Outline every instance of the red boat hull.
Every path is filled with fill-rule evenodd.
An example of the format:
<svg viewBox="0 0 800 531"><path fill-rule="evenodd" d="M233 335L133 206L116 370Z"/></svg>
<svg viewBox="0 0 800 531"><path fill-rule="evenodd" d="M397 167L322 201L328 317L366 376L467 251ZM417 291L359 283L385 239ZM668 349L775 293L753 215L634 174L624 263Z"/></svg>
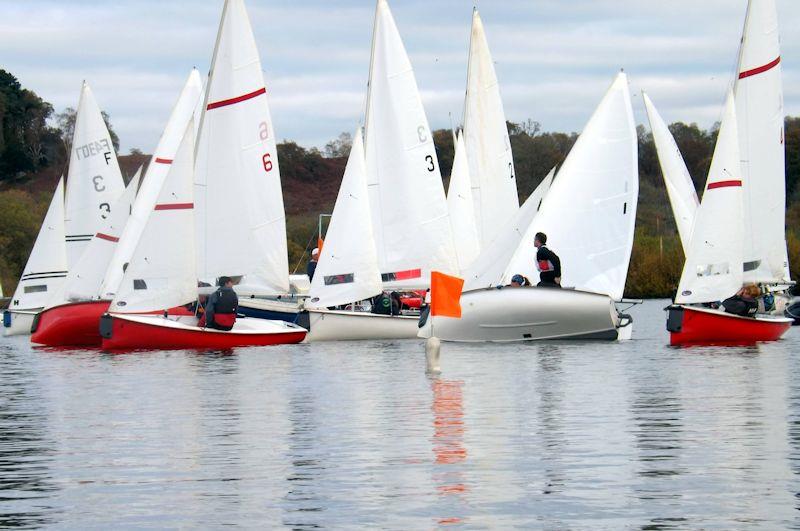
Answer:
<svg viewBox="0 0 800 531"><path fill-rule="evenodd" d="M759 342L779 340L792 325L791 319L776 317L744 317L727 313L719 310L686 306L670 306L667 328L670 333L670 345L750 345Z"/></svg>
<svg viewBox="0 0 800 531"><path fill-rule="evenodd" d="M108 310L111 301L105 300L97 301L84 301L59 305L44 310L37 315L34 321L31 342L37 344L48 346L68 346L101 347L101 338L99 332L100 317Z"/></svg>
<svg viewBox="0 0 800 531"><path fill-rule="evenodd" d="M251 333L245 334L220 332L196 327L174 328L151 323L146 323L110 315L105 315L102 326L103 330L102 349L107 350L152 350L189 349L225 349L248 346L260 346L301 343L308 332L301 328L283 333Z"/></svg>

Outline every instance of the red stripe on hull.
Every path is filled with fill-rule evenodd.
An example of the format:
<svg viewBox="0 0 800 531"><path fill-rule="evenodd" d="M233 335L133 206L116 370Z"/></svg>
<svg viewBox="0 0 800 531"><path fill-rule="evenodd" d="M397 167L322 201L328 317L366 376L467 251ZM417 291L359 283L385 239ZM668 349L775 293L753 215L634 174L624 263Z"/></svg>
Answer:
<svg viewBox="0 0 800 531"><path fill-rule="evenodd" d="M751 345L759 342L779 340L791 326L791 320L784 320L742 317L718 311L703 311L684 306L680 332L670 332L670 345Z"/></svg>
<svg viewBox="0 0 800 531"><path fill-rule="evenodd" d="M206 349L224 349L249 346L263 346L283 344L293 344L302 342L306 335L306 331L279 333L251 334L219 333L198 328L189 330L171 328L149 323L144 323L122 319L113 318L111 338L104 338L101 343L104 350L135 350Z"/></svg>
<svg viewBox="0 0 800 531"><path fill-rule="evenodd" d="M780 56L768 64L759 67L739 73L739 79L742 79L757 75L770 70L778 65L782 61Z"/></svg>
<svg viewBox="0 0 800 531"><path fill-rule="evenodd" d="M103 300L99 301L88 301L64 304L44 310L39 314L35 332L31 336L32 343L48 346L68 346L97 347L101 346L101 337L99 333L99 327L100 317L109 309L110 301Z"/></svg>

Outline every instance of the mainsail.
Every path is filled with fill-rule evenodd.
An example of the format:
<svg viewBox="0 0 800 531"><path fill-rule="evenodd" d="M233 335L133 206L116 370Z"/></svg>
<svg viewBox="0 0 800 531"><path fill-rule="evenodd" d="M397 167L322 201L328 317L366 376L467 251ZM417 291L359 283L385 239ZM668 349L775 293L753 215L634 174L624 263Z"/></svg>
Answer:
<svg viewBox="0 0 800 531"><path fill-rule="evenodd" d="M462 272L466 270L480 253L479 235L475 221L475 205L473 201L469 170L463 134L459 132L456 138L454 157L447 197L447 203L459 268Z"/></svg>
<svg viewBox="0 0 800 531"><path fill-rule="evenodd" d="M683 248L684 254L688 252L695 215L699 206L699 202L694 185L683 158L671 132L646 93L642 93L654 140L663 177Z"/></svg>
<svg viewBox="0 0 800 531"><path fill-rule="evenodd" d="M365 130L365 159L376 248L384 285L388 287L424 287L429 285L431 269L456 274L458 267L438 160L412 67L386 0L378 0L375 19Z"/></svg>
<svg viewBox="0 0 800 531"><path fill-rule="evenodd" d="M274 294L287 293L289 289L288 262L284 207L275 139L260 59L248 16L242 0L226 0L220 25L208 80L196 152L195 193L197 224L198 273L200 278L212 282L220 276L242 277L237 289L250 294Z"/></svg>
<svg viewBox="0 0 800 531"><path fill-rule="evenodd" d="M475 206L475 215L481 246L487 246L498 232L513 215L519 207L512 153L499 86L482 21L476 8L473 15L468 67L468 74L464 113L464 134Z"/></svg>
<svg viewBox="0 0 800 531"><path fill-rule="evenodd" d="M77 263L89 242L110 215L112 207L125 188L113 144L100 109L88 84L84 81L82 86L73 132L65 199L65 225L68 265L71 267Z"/></svg>

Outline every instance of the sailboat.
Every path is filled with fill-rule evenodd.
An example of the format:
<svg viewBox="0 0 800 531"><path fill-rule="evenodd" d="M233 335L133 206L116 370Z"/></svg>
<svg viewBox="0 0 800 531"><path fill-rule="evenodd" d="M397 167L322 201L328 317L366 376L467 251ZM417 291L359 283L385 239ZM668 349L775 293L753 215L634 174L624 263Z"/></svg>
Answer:
<svg viewBox="0 0 800 531"><path fill-rule="evenodd" d="M181 307L197 300L197 277L196 234L199 230L194 208L194 124L190 121L138 243L108 313L103 316L100 325L103 348L107 350L136 349L229 348L240 346L264 345L301 342L307 333L299 326L281 321L239 318L231 331L222 331L198 326L198 318ZM175 308L179 311L170 311L165 308Z"/></svg>
<svg viewBox="0 0 800 531"><path fill-rule="evenodd" d="M695 217L700 203L692 180L680 151L666 123L658 112L648 95L643 92L643 97L655 144L663 177L685 255L688 251Z"/></svg>
<svg viewBox="0 0 800 531"><path fill-rule="evenodd" d="M474 215L481 247L487 246L517 211L519 206L512 152L499 86L484 27L478 10L474 8L469 52L467 84L464 108L464 121L463 132L474 204Z"/></svg>
<svg viewBox="0 0 800 531"><path fill-rule="evenodd" d="M375 17L364 135L363 162L357 142L349 159L345 184L356 187L362 173L365 180L367 193L350 194L359 198L358 203L348 200L341 189L331 223L337 227L333 234L329 231L305 306L307 311L301 314L298 322L309 328L309 340L348 339L411 338L416 337L417 317L406 315L381 315L353 309L332 311L328 307L355 303L386 290L425 289L430 283L431 270L459 272L444 189L432 137L410 61L386 0L378 0ZM327 276L352 274L354 280L336 288L348 292L332 302L327 294L335 289L324 280ZM347 231L367 230L364 223L346 210L365 212L361 219L370 218L372 237L353 238ZM364 283L355 282L355 266L364 267L370 253L375 255L378 277L374 263L359 274L370 279Z"/></svg>
<svg viewBox="0 0 800 531"><path fill-rule="evenodd" d="M455 142L454 159L452 167L447 197L448 210L458 262L459 270L463 272L471 265L480 253L480 239L475 216L475 205L473 199L466 148L462 131L456 134Z"/></svg>
<svg viewBox="0 0 800 531"><path fill-rule="evenodd" d="M793 321L780 316L759 314L754 317L742 317L696 304L713 303L731 296L745 284L758 284L765 291L779 292L791 283L785 234L785 171L784 120L777 11L774 0L750 0L739 53L738 68L732 95L728 97L723 125L727 125L727 139L723 139L721 130L706 188L694 226L691 245L674 305L669 308L667 327L671 344L750 343L780 339ZM739 220L723 227L718 223L723 214L714 215L722 191L735 196L728 202L736 202ZM727 236L736 231L739 235L738 241L724 240L709 249L723 235ZM735 147L719 147L723 140ZM725 176L720 176L720 167L725 170ZM728 154L735 149L735 156Z"/></svg>
<svg viewBox="0 0 800 531"><path fill-rule="evenodd" d="M632 320L617 310L614 302L622 299L632 247L638 190L637 138L626 74L619 73L555 177L539 210L514 249L496 250L496 258L512 255L502 268L488 257L479 256L465 280L466 289L461 296L462 318L423 318L419 335L449 341L522 341L546 339L619 339L629 337ZM539 231L546 233L562 260L563 275L562 284L573 289L541 287L508 287L511 277L516 274L536 279L534 236ZM503 239L508 243L514 243L513 232ZM519 210L533 210L532 205Z"/></svg>
<svg viewBox="0 0 800 531"><path fill-rule="evenodd" d="M744 272L743 261L747 229L744 221L744 197L746 188L751 185L743 174L740 163L738 129L733 93L728 95L723 118L702 201L695 222L691 241L674 305L670 307L667 327L670 332L670 341L673 345L753 342L779 339L791 325L792 319L775 316L744 317L725 312L724 308L711 307L710 303L718 302L736 293L743 285Z"/></svg>
<svg viewBox="0 0 800 531"><path fill-rule="evenodd" d="M8 308L4 313L5 336L29 334L35 315L51 302L55 295L59 293L67 275L67 261L64 222L64 181L63 176L59 181L31 252Z"/></svg>
<svg viewBox="0 0 800 531"><path fill-rule="evenodd" d="M168 168L180 141L184 130L200 97L201 83L198 72L192 71L174 107L142 183L139 188L139 174L134 178L105 221L96 231L82 257L73 266L60 294L34 320L35 330L31 338L34 343L52 346L98 346L102 343L99 331L99 319L108 310L111 299L121 279L121 273L129 260L140 234L142 225L152 208L165 176L164 168Z"/></svg>

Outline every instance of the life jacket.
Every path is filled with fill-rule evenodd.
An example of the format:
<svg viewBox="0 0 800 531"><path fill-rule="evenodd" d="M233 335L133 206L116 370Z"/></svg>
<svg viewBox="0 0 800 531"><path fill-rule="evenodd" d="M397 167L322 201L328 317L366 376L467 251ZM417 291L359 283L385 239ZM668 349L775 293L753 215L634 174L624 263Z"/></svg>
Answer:
<svg viewBox="0 0 800 531"><path fill-rule="evenodd" d="M549 272L555 270L554 264L549 260L537 260L536 263L537 270L541 273L542 272ZM546 249L546 246L542 245L539 249ZM537 252L538 254L538 249Z"/></svg>
<svg viewBox="0 0 800 531"><path fill-rule="evenodd" d="M390 296L384 293L374 298L372 308L372 313L384 315L392 315L392 300Z"/></svg>
<svg viewBox="0 0 800 531"><path fill-rule="evenodd" d="M234 291L229 289L217 289L218 297L214 306L214 323L223 327L232 327L236 320L236 314L238 307L238 298Z"/></svg>

